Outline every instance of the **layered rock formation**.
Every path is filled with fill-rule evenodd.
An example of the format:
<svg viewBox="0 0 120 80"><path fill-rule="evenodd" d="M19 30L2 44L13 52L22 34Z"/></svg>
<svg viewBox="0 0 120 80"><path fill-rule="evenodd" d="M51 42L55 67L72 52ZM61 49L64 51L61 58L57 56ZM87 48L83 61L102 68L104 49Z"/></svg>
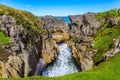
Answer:
<svg viewBox="0 0 120 80"><path fill-rule="evenodd" d="M96 14L94 13L88 13L84 15L69 16L69 17L71 21L72 22L68 25L62 20L64 19L57 20L55 17L49 16L42 18L46 23L47 24L43 26L44 30L45 28L47 32L44 34L43 35L44 39L51 39L51 41L53 40L57 43L59 43L63 41L65 41L69 44L68 45L72 50L73 55L77 62L81 68L82 70L86 70L92 68L93 64L92 57L96 51L93 47L94 39L90 36L94 36L97 30L101 23L96 20L95 17ZM89 47L93 48L93 51L89 52L87 52L87 48ZM74 41L76 42L71 42L72 39L76 39ZM52 61L48 59L49 60L48 62ZM54 61L54 58L53 59Z"/></svg>
<svg viewBox="0 0 120 80"><path fill-rule="evenodd" d="M43 59L45 63L44 65L46 65L52 62L57 56L57 54L59 51L57 43L52 39L57 39L55 38L57 37L53 38L56 35L57 31L61 31L63 32L63 30L66 31L62 28L64 27L63 23L62 25L59 29L57 26L59 21L59 19L55 26L52 27L48 25L52 23L47 23L44 25L41 24L40 26L46 27L45 29L45 30L49 30L41 36L42 35L38 32L33 32L34 34L31 33L32 31L27 29L22 26L24 25L18 25L16 19L15 19L11 16L2 15L1 17L0 15L0 28L5 34L11 38L10 43L9 45L1 45L0 49L5 51L0 52L1 56L0 58L1 62L0 61L0 66L1 74L0 72L1 77L26 77L32 75L34 75L37 65L39 61L39 58L41 58ZM62 35L62 39L60 42L64 40L63 39L65 40L69 39L68 35L65 33L61 33L60 35ZM52 28L55 27L57 28L50 30L52 29L46 29L50 27ZM49 34L47 34L51 32L53 33ZM46 38L44 37L49 36ZM46 25L49 26L47 27L46 26ZM50 38L51 35L52 38ZM4 54L4 55L2 54L3 52ZM41 73L40 71L39 75ZM53 22L52 25L54 24ZM67 35L67 39L66 37Z"/></svg>
<svg viewBox="0 0 120 80"><path fill-rule="evenodd" d="M57 54L59 51L58 44L57 46L56 42L51 39L47 40L45 40L43 41L43 45L42 54L41 55L46 64L48 64L52 62L52 61L56 59L57 55Z"/></svg>
<svg viewBox="0 0 120 80"><path fill-rule="evenodd" d="M39 33L30 34L28 29L23 28L23 26L22 25L18 25L15 19L11 16L10 16L2 15L4 16L0 16L0 28L7 36L11 37L10 43L9 45L5 45L0 48L3 48L4 52L0 50L0 53L6 54L5 56L3 55L1 55L1 62L0 62L2 74L1 77L26 77L30 75L33 75L35 71L36 66L40 56L42 48L42 39ZM2 58L3 57L5 58Z"/></svg>
<svg viewBox="0 0 120 80"><path fill-rule="evenodd" d="M57 43L59 43L63 41L68 41L69 39L69 35L67 33L61 32L55 32L53 33L52 34L52 39Z"/></svg>
<svg viewBox="0 0 120 80"><path fill-rule="evenodd" d="M57 35L61 36L58 38L64 38L65 36L65 38L69 36L67 34L68 28L69 30L68 23L67 25L63 19L62 17L59 21L57 18L56 18L52 16L48 16L40 18L44 21L45 21L45 26L44 24L43 29L47 30L46 31L43 35L43 38L46 39L47 39L51 38L52 40L52 38L55 39L53 36L55 36L56 33L56 37L57 39ZM65 34L62 34L63 33ZM68 39L69 38L67 38L67 39ZM61 41L61 40L60 39L60 41Z"/></svg>
<svg viewBox="0 0 120 80"><path fill-rule="evenodd" d="M43 29L47 30L46 31L43 35L42 33L42 37L44 38L43 45L43 49L42 53L45 53L43 54L42 55L43 58L47 64L52 62L57 57L57 53L59 52L58 44L56 43L59 43L63 41L67 41L69 38L69 37L66 31L68 28L68 27L64 20L62 19L59 20L52 16L48 16L40 18L44 21L45 21L45 26L44 24Z"/></svg>
<svg viewBox="0 0 120 80"><path fill-rule="evenodd" d="M92 68L93 66L93 62L92 57L95 53L97 51L93 48L94 44L94 40L92 36L94 36L101 23L99 22L95 19L95 15L98 15L95 13L86 13L88 14L81 15L69 16L69 17L71 21L70 25L69 23L70 27L70 31L69 34L71 38L71 39L75 39L75 41L73 42L70 41L69 44L71 46L73 55L77 62L80 66L82 70L86 70ZM89 47L93 49L93 50L89 52L88 50L87 52L87 48Z"/></svg>
<svg viewBox="0 0 120 80"><path fill-rule="evenodd" d="M4 51L5 49L4 54L3 56L2 54L0 58L1 62L1 69L0 69L2 73L0 73L1 75L1 77L26 77L32 75L34 75L37 65L38 62L40 57L45 61L45 65L46 65L52 62L57 56L57 54L59 50L57 44L52 40L46 39L48 40L46 40L42 38L40 33L38 32L33 33L35 34L31 34L30 31L25 28L21 25L18 25L15 19L11 16L2 15L4 16L0 16L0 28L5 34L11 38L10 43L9 45L2 45L0 52L3 48ZM2 53L1 51L0 54L4 53L3 52L2 50ZM4 64L4 68L3 66Z"/></svg>

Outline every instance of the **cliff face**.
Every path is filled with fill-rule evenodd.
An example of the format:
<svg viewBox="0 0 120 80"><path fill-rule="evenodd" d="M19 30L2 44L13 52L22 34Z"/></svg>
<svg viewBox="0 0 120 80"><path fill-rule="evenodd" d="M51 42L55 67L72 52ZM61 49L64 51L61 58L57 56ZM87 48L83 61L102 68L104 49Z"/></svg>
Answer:
<svg viewBox="0 0 120 80"><path fill-rule="evenodd" d="M116 10L111 10L106 12L100 13L87 13L83 15L68 16L70 17L71 23L69 25L69 34L71 39L68 43L72 50L73 55L77 62L80 66L82 70L87 70L93 67L93 65L97 65L102 61L104 60L102 58L104 54L104 58L115 54L119 52L119 50L118 48L116 53L116 51L115 49L111 52L106 52L111 49L114 44L113 44L116 40L119 35L120 35L118 29L120 29L119 26L120 26L118 20L119 22L119 13L118 9L114 9ZM118 45L118 41L117 39L116 45ZM110 53L114 53L112 54L110 55Z"/></svg>
<svg viewBox="0 0 120 80"><path fill-rule="evenodd" d="M25 77L34 75L39 59L44 61L45 63L41 65L46 65L40 68L43 69L45 68L47 64L51 63L57 56L58 50L59 52L58 47L55 41L48 39L44 38L49 35L45 35L47 31L47 33L49 33L46 28L44 29L41 27L45 27L47 24L39 18L28 12L15 9L2 5L0 5L0 43L0 77ZM41 74L42 69L41 71L37 74ZM1 40L8 40L3 43L4 41Z"/></svg>
<svg viewBox="0 0 120 80"><path fill-rule="evenodd" d="M39 33L30 34L28 30L22 27L24 26L20 25L17 24L15 19L11 16L2 15L4 16L0 16L0 28L5 34L11 38L10 40L10 44L8 45L4 45L0 48L6 51L7 52L6 54L10 54L8 56L6 55L7 56L2 55L1 57L4 57L2 61L1 59L1 70L4 72L2 73L1 73L3 77L25 77L29 75L33 75L35 71L36 66L40 56L42 48L42 39ZM3 60L6 59L8 60ZM0 53L2 54L2 52ZM3 53L4 55L5 53Z"/></svg>
<svg viewBox="0 0 120 80"><path fill-rule="evenodd" d="M69 39L69 37L66 31L68 27L64 20L62 19L59 20L52 16L46 16L41 18L44 22L45 20L45 24L42 28L46 30L46 32L42 34L42 36L44 39L44 40L43 44L44 48L42 52L43 53L42 56L45 61L47 64L52 62L57 56L58 51L59 53L58 43L63 42L61 41L65 41Z"/></svg>
<svg viewBox="0 0 120 80"><path fill-rule="evenodd" d="M57 46L56 42L57 43L61 43L59 42L65 41L69 44L68 45L72 50L73 55L79 65L82 70L86 70L92 68L93 66L93 62L92 58L96 51L97 50L93 48L94 42L94 41L93 37L90 36L94 36L97 30L100 26L102 23L98 21L95 19L95 15L98 15L95 13L86 13L88 14L81 15L69 16L69 17L71 21L71 22L68 26L63 19L58 20L54 17L50 16L45 16L47 17L42 18L46 23L43 27L47 32L43 34L44 39L51 41L49 42L54 41ZM89 53L87 50L88 47L91 47L92 49L93 50ZM52 62L49 60L48 58L49 62ZM46 54L47 55L42 55L44 56L48 55ZM46 47L48 49L47 45ZM44 50L48 51L46 49ZM51 54L50 52L49 56ZM54 60L54 59L55 58L51 59ZM53 55L53 52L52 53Z"/></svg>
<svg viewBox="0 0 120 80"><path fill-rule="evenodd" d="M71 23L68 25L65 23L63 19L58 20L54 17L50 16L48 16L41 19L44 20L46 24L43 27L47 32L43 34L44 39L51 41L49 42L55 41L53 42L57 45L56 43L61 43L59 42L65 41L69 44L68 45L72 50L73 55L80 67L82 71L90 69L100 61L101 59L94 61L97 57L96 58L96 54L100 56L102 58L102 57L108 50L103 52L103 53L99 55L98 51L99 53L101 49L102 48L96 48L97 42L102 38L98 36L101 35L102 31L102 29L99 33L99 29L103 28L103 32L111 33L104 30L107 30L105 29L114 30L111 28L115 28L113 27L118 26L118 10L112 10L107 12L101 13L90 13L90 12L83 15L77 15L69 16ZM50 58L49 63L53 60L55 59L55 55L53 58ZM111 41L112 40L115 39L119 36L117 34L116 37L112 37ZM109 36L109 34L105 34L104 36ZM112 46L114 41L112 42L111 43ZM101 41L100 44L102 44ZM53 51L53 50L54 49L50 50ZM49 52L48 54L50 55ZM103 39L102 41L104 41ZM50 44L49 45L50 47ZM110 45L109 46L110 48ZM53 52L52 53L53 55Z"/></svg>
<svg viewBox="0 0 120 80"><path fill-rule="evenodd" d="M95 54L96 50L95 51L93 44L94 46L94 38L91 36L94 36L98 28L100 27L101 23L99 22L95 19L95 15L98 15L95 13L86 13L88 14L81 15L69 16L69 17L71 21L70 25L69 23L70 30L69 34L72 40L73 39L75 40L71 42L70 40L69 43L70 47L71 45L73 55L77 62L80 66L82 70L86 70L91 68L93 67L93 63L92 56ZM92 49L92 51L88 52L87 49L89 47L93 48Z"/></svg>

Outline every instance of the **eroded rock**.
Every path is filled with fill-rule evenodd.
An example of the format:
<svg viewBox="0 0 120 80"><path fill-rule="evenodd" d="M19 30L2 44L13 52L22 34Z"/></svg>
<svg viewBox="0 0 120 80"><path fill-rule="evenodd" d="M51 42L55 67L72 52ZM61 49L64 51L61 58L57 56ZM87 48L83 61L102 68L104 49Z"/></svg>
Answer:
<svg viewBox="0 0 120 80"><path fill-rule="evenodd" d="M43 42L42 56L42 57L46 64L48 64L52 62L54 60L55 60L59 51L58 45L57 45L55 41L51 40L49 41L47 40Z"/></svg>
<svg viewBox="0 0 120 80"><path fill-rule="evenodd" d="M69 39L69 38L68 34L60 32L55 32L53 33L52 34L52 39L57 43L59 43L63 41L68 41Z"/></svg>
<svg viewBox="0 0 120 80"><path fill-rule="evenodd" d="M0 77L4 78L5 74L3 73L5 73L4 64L1 60L0 62Z"/></svg>
<svg viewBox="0 0 120 80"><path fill-rule="evenodd" d="M69 47L73 50L72 51L73 56L80 67L82 71L90 69L93 67L93 62L91 53L87 52L86 47L86 46L76 43L72 43L70 42L68 43Z"/></svg>
<svg viewBox="0 0 120 80"><path fill-rule="evenodd" d="M37 32L33 34L30 34L29 30L28 30L21 25L18 25L15 19L11 16L2 15L1 17L0 15L0 28L7 36L11 37L10 44L8 45L2 46L3 50L4 51L0 51L1 55L0 60L4 61L4 74L6 74L1 77L7 77L5 78L12 77L26 77L32 75L34 75L35 70L41 54L42 48L42 39L40 33L37 33Z"/></svg>
<svg viewBox="0 0 120 80"><path fill-rule="evenodd" d="M100 26L102 23L97 21L95 18L95 15L98 15L95 13L90 13L90 12L83 15L81 15L69 16L69 17L71 21L69 28L70 29L69 32L70 30L69 34L72 39L75 39L75 42L73 42L72 43L75 43L73 44L72 44L72 46L70 41L69 44L71 47L73 55L79 65L83 71L86 70L91 69L93 66L93 62L92 58L93 56L96 52L96 51L93 46L94 46L94 40L92 36L94 36L97 31L97 30ZM92 51L88 51L88 48L92 49L90 50Z"/></svg>

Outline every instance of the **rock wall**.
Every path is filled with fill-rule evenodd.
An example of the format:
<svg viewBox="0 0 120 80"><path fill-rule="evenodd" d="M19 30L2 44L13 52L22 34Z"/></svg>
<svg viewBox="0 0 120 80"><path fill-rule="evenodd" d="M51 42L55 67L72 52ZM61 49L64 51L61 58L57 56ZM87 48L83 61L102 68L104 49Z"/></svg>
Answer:
<svg viewBox="0 0 120 80"><path fill-rule="evenodd" d="M75 41L73 42L69 41L68 43L72 50L73 55L79 65L80 66L82 70L87 70L93 67L93 62L92 57L95 53L97 51L93 48L94 44L94 40L92 36L94 36L97 30L101 24L101 23L96 20L95 17L96 13L87 13L83 15L81 15L69 16L71 23L69 25L70 29L69 27L70 31L69 29L69 34L71 38L71 39L75 39ZM93 49L91 52L87 51L88 46L89 47Z"/></svg>
<svg viewBox="0 0 120 80"><path fill-rule="evenodd" d="M95 17L97 14L98 13L89 13L91 12L81 15L75 15L69 16L71 23L69 24L69 28L68 32L70 36L71 40L69 42L68 40L68 45L71 47L73 55L79 65L83 71L86 70L91 69L93 66L94 65L92 57L96 54L97 50L97 49L94 48L94 42L95 42L94 38L96 35L96 33L99 28L102 25L106 23L106 21L110 21L108 22L106 27L111 28L114 26L116 26L118 23L118 18L116 17L112 17L111 19L111 16L106 15L107 17L100 18L102 19L98 21ZM107 54L109 54L112 52L108 52L108 53L103 56L105 57L109 57L110 55L107 56ZM114 51L111 53L115 52L117 51L114 49L115 51ZM117 50L118 51L119 51L118 47Z"/></svg>
<svg viewBox="0 0 120 80"><path fill-rule="evenodd" d="M42 51L42 38L39 33L35 32L37 33L32 34L28 31L30 30L25 29L22 25L18 25L15 19L11 16L2 15L1 17L0 15L0 30L2 30L7 36L11 37L10 43L9 45L5 45L3 46L2 44L1 48L2 49L5 51L6 51L5 54L6 56L2 55L0 56L5 58L1 58L0 64L0 68L1 72L0 70L1 77L7 77L5 78L12 77L26 77L32 75L34 75L34 73ZM1 50L0 51L0 53L2 53L4 52L1 52ZM7 55L8 54L10 55ZM8 60L5 60L6 59Z"/></svg>
<svg viewBox="0 0 120 80"><path fill-rule="evenodd" d="M56 42L51 39L52 40L44 40L43 43L42 55L41 55L46 64L46 65L50 63L54 60L56 59L57 55L57 54L59 51L58 44L57 46Z"/></svg>
<svg viewBox="0 0 120 80"><path fill-rule="evenodd" d="M67 31L69 30L68 23L67 25L63 19L62 17L60 20L52 16L46 16L41 18L44 22L45 20L45 26L44 24L43 29L47 30L46 31L43 35L43 37L45 40L50 38L53 39L54 32L56 35L57 31L59 34L60 32L65 34L62 35L67 34ZM59 36L59 38L60 38L60 37Z"/></svg>
<svg viewBox="0 0 120 80"><path fill-rule="evenodd" d="M69 37L66 31L68 28L68 26L63 19L61 19L59 20L52 16L46 16L41 18L44 22L45 20L45 25L43 27L44 30L45 28L46 32L42 35L44 39L43 44L43 49L42 54L43 52L42 56L46 63L47 64L51 63L54 59L55 61L56 56L57 58L57 53L59 52L58 43L59 43L66 40L66 42L69 38Z"/></svg>
<svg viewBox="0 0 120 80"><path fill-rule="evenodd" d="M95 19L95 15L98 15L95 13L86 13L88 14L80 15L69 16L71 22L68 26L62 18L59 20L54 17L50 16L44 17L42 17L42 21L43 19L46 23L43 27L47 32L43 34L44 39L48 40L49 39L50 39L56 43L54 44L59 43L63 41L65 41L69 44L68 45L72 50L73 55L79 65L82 70L86 70L89 69L93 67L93 62L92 57L95 53L97 51L93 48L94 44L93 45L94 41L93 37L90 36L94 36L97 30L101 24L101 22L99 22ZM45 62L49 63L51 62L51 61L55 59L53 55L53 59L51 57L50 59L46 58L48 61ZM87 48L90 47L94 49L90 52L87 51ZM48 55L44 54L43 56L44 58ZM70 41L73 39L75 39L75 42ZM47 46L50 46L52 45L48 45L46 46L47 49L49 48ZM53 50L52 48L51 52Z"/></svg>
<svg viewBox="0 0 120 80"><path fill-rule="evenodd" d="M18 25L15 19L11 16L2 15L1 17L0 15L0 30L2 30L5 34L11 38L10 43L9 45L2 45L0 46L0 77L4 77L8 78L13 77L25 77L34 75L36 68L40 58L44 60L45 63L44 64L45 66L43 67L46 67L46 65L52 62L57 56L57 54L59 51L58 47L57 42L54 41L53 38L49 38L52 37L54 37L51 35L56 34L57 30L58 31L66 32L65 31L63 28L65 24L64 21L58 21L60 20L53 22L49 22L49 18L47 21L43 20L47 23L44 25L39 25L42 26L46 31L47 32L41 35L39 32L34 32L34 34L30 33L33 32L25 28L21 25ZM67 34L63 33L65 34L62 33L63 39L66 39ZM64 24L57 25L62 22ZM37 74L41 74L42 69L41 71L40 69L40 73ZM4 54L5 55L1 55L3 52ZM59 28L57 27L60 26ZM54 20L53 18L52 20ZM62 39L61 41L63 41ZM53 25L55 26L52 26ZM5 51L2 51L3 50Z"/></svg>

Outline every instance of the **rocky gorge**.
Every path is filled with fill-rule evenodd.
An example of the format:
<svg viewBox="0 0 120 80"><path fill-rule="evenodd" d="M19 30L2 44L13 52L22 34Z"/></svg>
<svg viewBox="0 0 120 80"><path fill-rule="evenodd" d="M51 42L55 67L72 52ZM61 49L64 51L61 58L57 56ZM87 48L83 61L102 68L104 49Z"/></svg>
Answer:
<svg viewBox="0 0 120 80"><path fill-rule="evenodd" d="M89 12L85 14L81 15L71 15L69 16L70 22L69 24L66 23L63 18L59 19L55 18L56 17L50 16L40 17L40 18L33 15L31 13L18 10L2 5L0 5L0 32L5 34L6 36L10 38L9 43L10 44L0 44L0 77L7 78L11 78L26 77L35 75L41 75L43 70L56 59L60 50L58 44L59 44L63 42L67 43L67 45L71 50L72 55L81 70L81 71L88 70L94 67L94 66L98 66L101 62L101 61L105 61L110 57L111 57L120 52L120 38L119 40L120 32L119 34L120 27L120 9L113 9L109 11L101 13L95 13ZM36 71L36 67L38 67L40 71L36 72ZM110 40L110 44L105 44L107 39L108 43ZM110 35L112 37L107 37ZM99 42L100 48L98 45ZM101 46L104 45L103 47ZM37 64L40 63L42 64Z"/></svg>

